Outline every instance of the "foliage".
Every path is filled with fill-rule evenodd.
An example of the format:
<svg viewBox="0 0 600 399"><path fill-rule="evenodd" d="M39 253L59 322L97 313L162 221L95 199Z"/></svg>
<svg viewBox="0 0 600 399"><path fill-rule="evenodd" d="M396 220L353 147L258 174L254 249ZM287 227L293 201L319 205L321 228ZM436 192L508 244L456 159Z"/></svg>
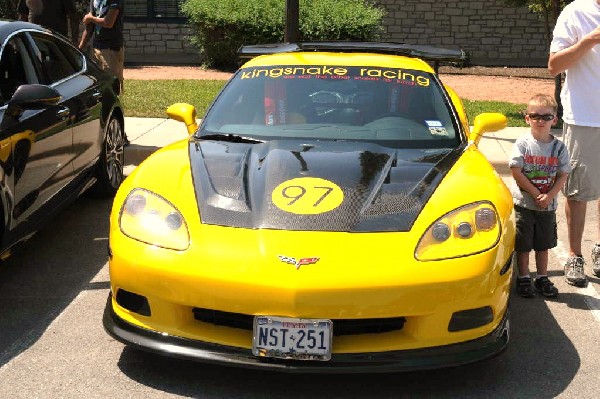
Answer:
<svg viewBox="0 0 600 399"><path fill-rule="evenodd" d="M285 26L286 0L183 0L181 6L182 11L187 17L194 32L193 42L199 47L201 57L207 66L234 70L237 66L237 51L241 45L282 42L284 38ZM299 0L299 20L300 40L375 40L381 32L381 20L385 12L376 6L369 0Z"/></svg>
<svg viewBox="0 0 600 399"><path fill-rule="evenodd" d="M199 117L203 116L211 103L226 82L226 80L125 80L124 105L126 116L131 117L155 117L162 118L166 117L166 110L169 105L178 102L185 102L195 106ZM486 112L500 112L508 117L508 126L526 126L523 114L526 105L491 101L481 101L463 100L469 120L473 122L475 115Z"/></svg>
<svg viewBox="0 0 600 399"><path fill-rule="evenodd" d="M18 19L17 7L19 0L0 0L0 19ZM75 4L78 14L82 16L86 13L89 6L89 0L75 0Z"/></svg>
<svg viewBox="0 0 600 399"><path fill-rule="evenodd" d="M19 0L0 0L0 19L18 19L17 9L17 5Z"/></svg>
<svg viewBox="0 0 600 399"><path fill-rule="evenodd" d="M553 28L560 13L566 5L572 2L574 0L504 0L507 5L526 6L533 12L540 15L544 19L547 44L549 48L552 39ZM555 98L558 104L558 115L562 117L563 110L560 95L562 84L562 78L560 73L555 78Z"/></svg>

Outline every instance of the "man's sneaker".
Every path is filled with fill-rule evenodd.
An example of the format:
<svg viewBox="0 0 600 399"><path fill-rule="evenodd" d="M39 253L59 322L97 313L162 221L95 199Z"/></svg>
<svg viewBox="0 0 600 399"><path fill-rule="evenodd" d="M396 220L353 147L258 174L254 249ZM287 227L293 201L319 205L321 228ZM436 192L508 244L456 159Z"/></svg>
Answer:
<svg viewBox="0 0 600 399"><path fill-rule="evenodd" d="M550 280L545 276L535 279L534 285L537 291L541 293L545 297L556 297L558 294L558 290Z"/></svg>
<svg viewBox="0 0 600 399"><path fill-rule="evenodd" d="M584 266L585 262L582 256L573 255L568 258L566 263L564 267L564 271L566 280L569 284L581 287L586 285L587 281L587 278L584 273Z"/></svg>
<svg viewBox="0 0 600 399"><path fill-rule="evenodd" d="M592 250L591 256L592 262L592 270L595 275L599 277L600 277L600 246L599 244L595 244Z"/></svg>
<svg viewBox="0 0 600 399"><path fill-rule="evenodd" d="M530 277L517 277L516 286L516 291L519 296L526 298L530 298L535 296L535 292L532 286Z"/></svg>

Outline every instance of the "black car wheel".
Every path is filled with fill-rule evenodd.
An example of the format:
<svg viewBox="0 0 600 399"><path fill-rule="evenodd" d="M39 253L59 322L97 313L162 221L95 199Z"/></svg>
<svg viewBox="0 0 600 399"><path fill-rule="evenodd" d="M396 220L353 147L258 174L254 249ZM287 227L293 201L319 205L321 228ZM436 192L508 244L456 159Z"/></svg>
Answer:
<svg viewBox="0 0 600 399"><path fill-rule="evenodd" d="M103 149L97 168L96 174L97 182L92 188L92 193L97 196L106 197L114 196L117 190L124 179L124 156L125 134L121 122L112 116L106 127Z"/></svg>

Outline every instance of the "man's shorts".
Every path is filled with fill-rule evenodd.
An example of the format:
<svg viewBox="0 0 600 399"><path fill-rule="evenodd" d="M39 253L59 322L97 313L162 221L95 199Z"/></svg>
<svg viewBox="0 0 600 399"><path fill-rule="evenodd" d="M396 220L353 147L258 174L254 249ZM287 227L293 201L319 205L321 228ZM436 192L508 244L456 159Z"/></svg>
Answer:
<svg viewBox="0 0 600 399"><path fill-rule="evenodd" d="M121 94L123 91L123 80L124 58L124 47L122 47L118 50L106 49L93 49L93 57L104 71L105 70L111 71L119 78L121 89Z"/></svg>
<svg viewBox="0 0 600 399"><path fill-rule="evenodd" d="M563 140L568 149L570 156L570 162L572 170L562 191L565 196L569 199L580 201L592 201L600 198L600 127L590 127L571 125L565 123L563 127Z"/></svg>
<svg viewBox="0 0 600 399"><path fill-rule="evenodd" d="M516 231L515 252L530 252L532 249L536 251L544 251L556 247L557 243L557 232L556 215L555 211L544 211L532 210L515 205L516 227Z"/></svg>

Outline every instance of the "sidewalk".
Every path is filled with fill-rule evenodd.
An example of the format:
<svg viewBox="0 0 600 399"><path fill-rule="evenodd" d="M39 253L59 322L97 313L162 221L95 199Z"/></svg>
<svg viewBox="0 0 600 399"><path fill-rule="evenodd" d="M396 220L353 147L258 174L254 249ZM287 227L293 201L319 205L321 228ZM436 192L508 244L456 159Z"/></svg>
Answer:
<svg viewBox="0 0 600 399"><path fill-rule="evenodd" d="M151 154L160 148L177 141L185 139L189 137L187 130L184 124L169 118L145 118L125 117L125 131L130 142L129 146L125 147L125 164L128 169L136 166Z"/></svg>
<svg viewBox="0 0 600 399"><path fill-rule="evenodd" d="M125 148L125 164L130 168L134 167L144 160L149 155L160 148L176 141L188 138L187 130L182 123L166 118L139 118L127 117L125 121L125 129L131 144ZM509 176L508 158L516 138L529 131L529 127L509 127L500 131L486 134L482 137L479 143L479 148L496 169L501 176ZM562 131L554 129L553 134L560 137Z"/></svg>

